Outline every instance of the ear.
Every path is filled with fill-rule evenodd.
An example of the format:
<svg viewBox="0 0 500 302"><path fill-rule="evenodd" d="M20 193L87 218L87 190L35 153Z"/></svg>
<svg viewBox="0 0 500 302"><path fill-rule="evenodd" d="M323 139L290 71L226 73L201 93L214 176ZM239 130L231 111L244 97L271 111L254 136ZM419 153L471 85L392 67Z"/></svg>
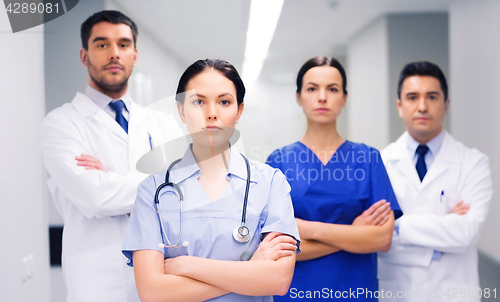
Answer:
<svg viewBox="0 0 500 302"><path fill-rule="evenodd" d="M297 92L296 93L296 99L297 103L301 108L302 106L302 102L300 94Z"/></svg>
<svg viewBox="0 0 500 302"><path fill-rule="evenodd" d="M402 105L400 98L399 100L398 98L397 103L399 117L403 118Z"/></svg>
<svg viewBox="0 0 500 302"><path fill-rule="evenodd" d="M79 56L81 61L84 66L88 68L88 51L86 50L82 47L80 50Z"/></svg>
<svg viewBox="0 0 500 302"><path fill-rule="evenodd" d="M185 124L186 124L186 119L184 111L184 106L179 102L177 102L177 106L178 112L182 122Z"/></svg>
<svg viewBox="0 0 500 302"><path fill-rule="evenodd" d="M244 108L244 103L241 103L238 109L238 113L236 119L236 125L239 121L239 117L240 118L243 112Z"/></svg>
<svg viewBox="0 0 500 302"><path fill-rule="evenodd" d="M137 63L138 53L137 47L136 49L135 47L134 52L133 67L135 67Z"/></svg>
<svg viewBox="0 0 500 302"><path fill-rule="evenodd" d="M344 95L342 107L345 107L346 103L347 103L348 93L345 93Z"/></svg>
<svg viewBox="0 0 500 302"><path fill-rule="evenodd" d="M445 110L445 116L448 112L450 102L449 97L445 102L445 108L444 112Z"/></svg>

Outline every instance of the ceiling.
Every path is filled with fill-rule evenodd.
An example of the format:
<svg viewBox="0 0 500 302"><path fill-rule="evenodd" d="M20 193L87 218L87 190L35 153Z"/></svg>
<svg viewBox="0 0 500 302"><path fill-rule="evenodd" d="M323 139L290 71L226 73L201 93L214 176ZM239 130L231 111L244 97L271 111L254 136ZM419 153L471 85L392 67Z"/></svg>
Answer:
<svg viewBox="0 0 500 302"><path fill-rule="evenodd" d="M262 80L288 83L306 59L322 54L333 56L345 56L348 42L377 19L387 14L447 12L448 4L452 0L285 0L281 14L261 75ZM232 63L240 70L242 65L250 5L250 0L141 0L110 0L123 9L138 25L141 32L147 32L159 42L168 54L177 59L183 68L200 58L222 58Z"/></svg>

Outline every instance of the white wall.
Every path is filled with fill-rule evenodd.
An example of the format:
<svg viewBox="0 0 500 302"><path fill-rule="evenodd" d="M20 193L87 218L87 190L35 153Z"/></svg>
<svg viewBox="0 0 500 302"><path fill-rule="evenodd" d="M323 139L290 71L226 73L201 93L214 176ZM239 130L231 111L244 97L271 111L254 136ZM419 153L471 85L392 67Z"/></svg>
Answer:
<svg viewBox="0 0 500 302"><path fill-rule="evenodd" d="M150 32L137 23L139 34L137 43L138 55L138 62L132 74L129 85L130 92L134 100L144 105L148 105L159 100L175 95L176 90L179 79L182 73L192 62L183 62L179 60L175 54L161 45L158 41L157 35L161 35L162 31ZM118 10L122 12L134 20L134 12L130 12L126 10L116 1L108 0L104 2L105 9ZM146 77L146 83L140 83L139 77Z"/></svg>
<svg viewBox="0 0 500 302"><path fill-rule="evenodd" d="M347 139L356 142L361 142L380 149L386 146L389 142L389 77L388 38L386 18L382 18L372 24L364 30L349 43L347 54L347 65L348 91L349 95L347 105L348 109L347 132Z"/></svg>
<svg viewBox="0 0 500 302"><path fill-rule="evenodd" d="M44 191L43 170L38 129L45 112L44 77L44 56L43 47L44 39L43 26L12 34L6 10L0 10L0 90L2 94L2 110L0 110L0 140L2 144L0 155L2 162L0 172L0 240L2 248L0 248L0 301L50 301L50 283L49 276L47 210L42 197ZM32 275L23 281L23 271ZM22 265L25 257L26 264Z"/></svg>
<svg viewBox="0 0 500 302"><path fill-rule="evenodd" d="M295 95L296 87L292 84L270 84L263 81L258 81L254 87L250 89L245 97L245 109L237 128L241 133L241 137L245 148L245 154L250 158L264 162L273 150L295 142L301 139L305 133L306 127L306 119L301 107L298 106Z"/></svg>
<svg viewBox="0 0 500 302"><path fill-rule="evenodd" d="M396 102L398 98L397 93L399 75L404 66L409 62L425 60L430 61L438 65L449 80L449 70L448 15L445 13L440 13L424 14L421 13L417 14L394 14L387 16L388 24L389 90L389 97L390 141L395 141L405 130L405 124L398 115ZM449 127L448 117L445 117L444 126L447 130Z"/></svg>
<svg viewBox="0 0 500 302"><path fill-rule="evenodd" d="M451 101L450 108L451 118L450 123L452 132L455 137L470 147L476 148L489 156L494 186L494 193L488 217L479 244L480 250L500 262L500 242L498 233L500 229L500 206L498 199L500 188L500 139L498 133L500 126L500 120L497 116L500 112L500 103L498 91L500 80L500 20L500 1L494 0L487 0L467 1L457 0L451 2L449 14L450 22L450 75Z"/></svg>

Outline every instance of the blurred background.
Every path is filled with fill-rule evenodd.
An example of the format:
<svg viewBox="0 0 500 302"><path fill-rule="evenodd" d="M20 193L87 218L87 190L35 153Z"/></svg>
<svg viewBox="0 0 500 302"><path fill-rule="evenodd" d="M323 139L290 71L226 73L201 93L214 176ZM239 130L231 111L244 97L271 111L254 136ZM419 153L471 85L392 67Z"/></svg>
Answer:
<svg viewBox="0 0 500 302"><path fill-rule="evenodd" d="M481 287L500 290L500 218L500 206L498 202L500 161L499 119L500 107L496 89L500 82L500 0L302 0L268 1L262 8L248 0L175 1L171 0L81 0L75 8L55 20L28 30L12 34L6 10L0 9L0 90L2 94L0 116L0 268L0 301L65 301L65 289L57 252L63 223L51 200L46 187L46 174L40 153L39 126L46 113L72 100L77 90L83 92L88 82L87 71L80 62L78 54L81 47L79 32L81 23L92 14L103 9L119 9L138 24L138 63L128 84L134 100L145 105L170 97L175 93L178 80L185 68L198 59L211 58L225 59L236 66L246 83L245 111L238 125L245 154L263 162L274 149L299 140L305 132L306 120L295 100L296 75L301 65L310 58L319 55L335 56L345 67L347 75L348 104L339 120L340 133L347 139L368 144L380 149L398 138L405 129L396 112L398 73L407 62L418 60L428 60L440 65L449 81L451 107L444 126L456 139L487 154L490 159L494 188L489 215L479 243ZM177 116L173 100L170 109Z"/></svg>

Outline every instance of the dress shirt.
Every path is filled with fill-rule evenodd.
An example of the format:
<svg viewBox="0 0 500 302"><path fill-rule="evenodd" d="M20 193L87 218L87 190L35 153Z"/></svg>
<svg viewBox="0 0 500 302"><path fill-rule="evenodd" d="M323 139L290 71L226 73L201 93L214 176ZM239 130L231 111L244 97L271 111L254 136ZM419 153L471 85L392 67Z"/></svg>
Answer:
<svg viewBox="0 0 500 302"><path fill-rule="evenodd" d="M123 115L126 120L129 121L129 113L128 108L130 108L131 98L128 92L120 98L116 99L112 99L112 98L88 85L84 94L89 97L95 104L101 108L107 113L116 121L116 113L109 105L109 103L114 101L121 100L124 102L125 106L122 112Z"/></svg>
<svg viewBox="0 0 500 302"><path fill-rule="evenodd" d="M425 144L429 147L429 151L426 154L424 158L427 170L428 171L438 153L441 148L444 138L444 129L438 135ZM416 152L416 150L420 144L419 142L414 139L411 135L408 135L407 145L408 151L413 159L413 164L416 165L418 159L418 155Z"/></svg>

